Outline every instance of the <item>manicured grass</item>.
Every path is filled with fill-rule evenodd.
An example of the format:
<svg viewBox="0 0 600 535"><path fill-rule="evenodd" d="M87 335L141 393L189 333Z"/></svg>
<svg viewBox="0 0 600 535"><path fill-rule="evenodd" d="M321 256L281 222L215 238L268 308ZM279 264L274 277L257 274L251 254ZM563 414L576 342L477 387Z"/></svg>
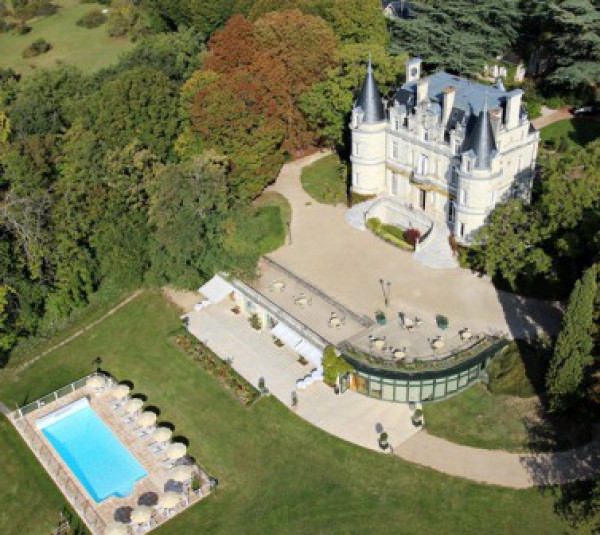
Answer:
<svg viewBox="0 0 600 535"><path fill-rule="evenodd" d="M517 452L563 450L579 446L591 440L593 431L589 423L592 417L584 412L552 417L545 413L537 397L524 398L493 394L483 385L477 384L457 396L424 407L425 419L427 430L432 434L463 445L489 449L500 449Z"/></svg>
<svg viewBox="0 0 600 535"><path fill-rule="evenodd" d="M478 384L455 397L433 404L424 406L425 421L428 432L461 444L480 448L501 449L512 451L527 451L529 438L525 419L532 409L534 402L490 394L483 385Z"/></svg>
<svg viewBox="0 0 600 535"><path fill-rule="evenodd" d="M15 382L0 384L0 399L7 403L35 398L90 371L92 358L102 356L104 367L119 378L133 380L136 392L147 394L149 403L162 409L160 419L174 422L177 433L190 438L190 453L221 482L216 494L168 523L155 533L176 535L198 533L225 534L241 533L245 535L271 533L292 534L417 533L540 534L569 532L568 526L553 513L553 495L535 490L516 491L481 485L442 475L391 456L362 449L331 436L303 421L273 398L262 399L249 408L243 407L169 341L168 333L179 326L178 311L157 294L147 292L77 340L34 364ZM18 517L34 519L57 498L54 492L46 492L41 500L19 499ZM0 478L23 485L30 477L31 470L16 465L8 478L6 468L13 455L0 446ZM1 517L0 533L47 533L47 525L40 522L30 529L11 530L15 520ZM0 510L8 508L3 495L0 499Z"/></svg>
<svg viewBox="0 0 600 535"><path fill-rule="evenodd" d="M31 74L37 68L51 68L61 62L74 65L88 74L115 63L122 53L132 48L133 44L128 39L117 39L109 37L105 25L92 29L85 28L75 25L81 16L93 9L107 7L97 4L81 4L72 0L65 0L56 2L61 7L56 14L27 22L33 28L27 35L0 34L0 67L13 69L23 75ZM22 51L34 41L42 37L51 44L52 48L49 52L33 58L21 58Z"/></svg>
<svg viewBox="0 0 600 535"><path fill-rule="evenodd" d="M286 231L282 217L282 212L280 207L276 205L267 205L257 208L255 212L249 219L244 222L243 234L250 241L257 244L261 255L266 254L279 248L285 241Z"/></svg>
<svg viewBox="0 0 600 535"><path fill-rule="evenodd" d="M540 393L544 390L544 383L549 357L545 352L523 341L513 341L493 359L488 370L490 379L489 384L489 389L492 393L522 397L530 397Z"/></svg>
<svg viewBox="0 0 600 535"><path fill-rule="evenodd" d="M575 118L575 119L559 121L541 129L540 135L542 141L552 141L556 144L560 138L564 137L573 145L577 145L584 146L588 143L600 137L600 121L593 120L588 118Z"/></svg>
<svg viewBox="0 0 600 535"><path fill-rule="evenodd" d="M47 534L58 525L60 512L64 511L68 514L67 503L50 478L9 422L3 416L0 420L0 476L2 483L0 487L0 532L4 534Z"/></svg>
<svg viewBox="0 0 600 535"><path fill-rule="evenodd" d="M318 160L309 166L305 167L302 171L301 180L302 185L305 190L312 198L321 203L330 204L345 203L347 198L347 188L345 176L345 172L338 156L334 154L332 154Z"/></svg>
<svg viewBox="0 0 600 535"><path fill-rule="evenodd" d="M268 205L266 206L273 205L280 207L282 219L286 225L290 223L292 218L292 208L287 198L278 192L267 191L254 201L254 205L258 207Z"/></svg>

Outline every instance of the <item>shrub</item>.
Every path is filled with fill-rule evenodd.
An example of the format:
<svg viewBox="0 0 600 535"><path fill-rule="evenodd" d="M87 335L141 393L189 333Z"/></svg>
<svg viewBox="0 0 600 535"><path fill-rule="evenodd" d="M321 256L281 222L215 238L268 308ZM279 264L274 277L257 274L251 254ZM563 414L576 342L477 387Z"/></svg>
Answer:
<svg viewBox="0 0 600 535"><path fill-rule="evenodd" d="M324 351L322 362L323 367L324 381L329 384L335 384L338 376L353 371L353 367L341 356L337 356L334 346L327 346Z"/></svg>
<svg viewBox="0 0 600 535"><path fill-rule="evenodd" d="M107 18L100 9L94 9L83 15L76 24L83 27L90 29L95 28L100 26L106 22Z"/></svg>
<svg viewBox="0 0 600 535"><path fill-rule="evenodd" d="M382 222L377 218L371 218L367 220L366 225L368 229L376 233L381 230L382 224Z"/></svg>
<svg viewBox="0 0 600 535"><path fill-rule="evenodd" d="M58 9L57 5L52 4L50 0L13 0L13 6L15 14L18 17L25 20L35 17L52 15L56 13Z"/></svg>
<svg viewBox="0 0 600 535"><path fill-rule="evenodd" d="M28 34L31 31L32 27L24 23L20 23L22 24L15 25L14 28L14 32L18 35L24 35Z"/></svg>
<svg viewBox="0 0 600 535"><path fill-rule="evenodd" d="M383 224L381 227L382 230L388 234L400 240L405 240L405 232L401 228L394 225L387 224Z"/></svg>
<svg viewBox="0 0 600 535"><path fill-rule="evenodd" d="M27 47L22 53L23 58L35 57L48 52L52 47L45 39L41 38L36 40Z"/></svg>
<svg viewBox="0 0 600 535"><path fill-rule="evenodd" d="M421 234L419 230L414 228L410 228L405 231L404 236L404 240L408 243L414 247L420 238Z"/></svg>
<svg viewBox="0 0 600 535"><path fill-rule="evenodd" d="M250 326L256 330L260 330L262 328L262 324L260 319L258 315L255 313L250 316L249 320Z"/></svg>

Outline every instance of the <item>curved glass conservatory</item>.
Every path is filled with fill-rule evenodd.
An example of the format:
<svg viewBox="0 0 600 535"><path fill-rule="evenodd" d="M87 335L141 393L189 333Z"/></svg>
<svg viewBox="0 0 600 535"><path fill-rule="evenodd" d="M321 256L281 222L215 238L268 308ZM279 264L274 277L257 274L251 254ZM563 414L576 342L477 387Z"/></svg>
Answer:
<svg viewBox="0 0 600 535"><path fill-rule="evenodd" d="M343 357L354 367L354 371L341 378L341 386L342 392L348 388L373 398L402 403L414 402L425 403L440 400L463 390L478 380L492 357L508 343L504 339L489 339L478 350L455 354L450 359L428 362L417 362L402 369L385 366L370 355L348 345L341 348Z"/></svg>

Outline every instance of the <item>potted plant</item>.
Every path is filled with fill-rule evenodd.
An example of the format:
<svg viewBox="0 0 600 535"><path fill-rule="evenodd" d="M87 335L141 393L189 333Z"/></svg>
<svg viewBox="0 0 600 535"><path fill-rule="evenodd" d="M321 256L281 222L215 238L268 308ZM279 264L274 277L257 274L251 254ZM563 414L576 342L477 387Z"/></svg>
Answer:
<svg viewBox="0 0 600 535"><path fill-rule="evenodd" d="M262 326L262 324L259 316L255 313L250 316L249 320L248 320L252 328L253 328L258 331L259 330L261 330Z"/></svg>
<svg viewBox="0 0 600 535"><path fill-rule="evenodd" d="M443 330L447 329L449 325L449 321L447 317L443 315L437 315L436 318L437 327Z"/></svg>
<svg viewBox="0 0 600 535"><path fill-rule="evenodd" d="M422 421L423 413L422 409L416 409L411 417L413 425L416 427L421 427L423 423Z"/></svg>
<svg viewBox="0 0 600 535"><path fill-rule="evenodd" d="M386 316L384 312L380 310L377 310L375 314L376 322L380 325L386 325L387 321L387 320Z"/></svg>
<svg viewBox="0 0 600 535"><path fill-rule="evenodd" d="M194 476L192 480L191 485L192 491L197 492L201 488L201 484L199 478L196 476Z"/></svg>
<svg viewBox="0 0 600 535"><path fill-rule="evenodd" d="M389 448L388 438L388 434L386 432L382 432L379 437L379 447L383 450L385 450Z"/></svg>

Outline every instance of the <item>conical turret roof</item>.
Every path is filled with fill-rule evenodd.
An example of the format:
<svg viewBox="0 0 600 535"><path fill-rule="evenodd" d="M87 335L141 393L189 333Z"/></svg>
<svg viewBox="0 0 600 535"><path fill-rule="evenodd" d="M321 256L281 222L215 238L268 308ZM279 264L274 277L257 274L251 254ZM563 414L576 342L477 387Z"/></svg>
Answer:
<svg viewBox="0 0 600 535"><path fill-rule="evenodd" d="M465 147L465 151L471 150L476 154L475 165L475 169L489 169L491 166L491 161L494 154L497 149L490 120L486 98L483 109L480 113L476 123L468 139Z"/></svg>
<svg viewBox="0 0 600 535"><path fill-rule="evenodd" d="M382 99L373 74L370 56L368 65L367 74L360 93L356 103L356 107L361 107L364 113L363 120L364 123L375 123L385 121L385 114Z"/></svg>

